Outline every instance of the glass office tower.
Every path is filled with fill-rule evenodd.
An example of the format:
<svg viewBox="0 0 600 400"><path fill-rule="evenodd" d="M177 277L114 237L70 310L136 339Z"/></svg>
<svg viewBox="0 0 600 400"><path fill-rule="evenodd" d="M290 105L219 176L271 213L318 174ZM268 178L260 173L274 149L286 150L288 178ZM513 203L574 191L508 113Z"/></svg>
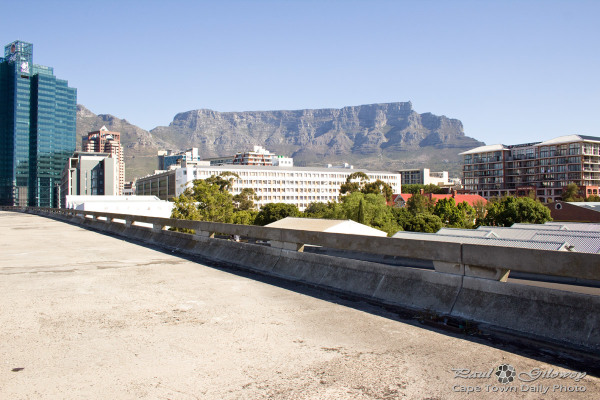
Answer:
<svg viewBox="0 0 600 400"><path fill-rule="evenodd" d="M68 159L75 152L76 140L76 89L68 87L67 81L55 78L52 68L33 64L33 44L17 41L5 46L4 58L0 58L0 205L25 205L51 207L58 204L61 173Z"/></svg>

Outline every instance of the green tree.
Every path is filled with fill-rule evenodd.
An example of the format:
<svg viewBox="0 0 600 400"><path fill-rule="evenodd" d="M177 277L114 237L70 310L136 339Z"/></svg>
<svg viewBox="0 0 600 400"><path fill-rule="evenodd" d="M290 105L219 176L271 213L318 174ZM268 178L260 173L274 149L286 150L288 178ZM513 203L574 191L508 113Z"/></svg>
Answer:
<svg viewBox="0 0 600 400"><path fill-rule="evenodd" d="M192 189L188 189L183 193L174 199L174 205L172 211L171 218L175 219L188 220L201 220L201 215L197 207L195 202L192 197ZM173 230L188 233L193 233L193 231L188 229L182 228L173 228Z"/></svg>
<svg viewBox="0 0 600 400"><path fill-rule="evenodd" d="M583 198L580 196L579 191L579 186L571 181L565 188L564 187L561 197L562 200L568 202L578 202L583 201Z"/></svg>
<svg viewBox="0 0 600 400"><path fill-rule="evenodd" d="M526 197L521 197L517 198L510 196L499 199L495 199L487 203L487 213L483 220L484 225L499 226L511 226L515 223L532 223L541 224L547 221L551 221L550 210L539 201Z"/></svg>
<svg viewBox="0 0 600 400"><path fill-rule="evenodd" d="M478 200L473 203L472 209L473 208L475 212L475 227L479 226L483 224L483 221L487 213L487 208L486 203L482 200Z"/></svg>
<svg viewBox="0 0 600 400"><path fill-rule="evenodd" d="M438 231L443 226L442 221L437 215L426 213L419 213L414 215L408 220L404 230L416 232L434 233Z"/></svg>
<svg viewBox="0 0 600 400"><path fill-rule="evenodd" d="M433 215L437 215L441 220L444 225L448 227L464 227L464 216L462 212L457 207L453 198L444 198L437 201L433 207L432 212Z"/></svg>
<svg viewBox="0 0 600 400"><path fill-rule="evenodd" d="M194 182L193 191L193 198L197 205L201 220L206 221L230 223L232 218L234 208L232 196L226 189L218 183L210 183L209 180L198 180Z"/></svg>
<svg viewBox="0 0 600 400"><path fill-rule="evenodd" d="M331 207L330 206L331 203L315 202L311 202L303 212L303 216L307 218L328 218L327 215L329 215Z"/></svg>
<svg viewBox="0 0 600 400"><path fill-rule="evenodd" d="M371 193L376 194L380 194L384 196L387 201L391 201L393 193L392 188L386 183L378 179L374 182L366 183L361 190L362 193L367 194Z"/></svg>
<svg viewBox="0 0 600 400"><path fill-rule="evenodd" d="M600 202L600 196L593 194L589 196L584 200L587 202Z"/></svg>
<svg viewBox="0 0 600 400"><path fill-rule="evenodd" d="M347 177L346 182L340 186L340 195L361 191L369 180L369 178L364 172L358 171L351 174Z"/></svg>
<svg viewBox="0 0 600 400"><path fill-rule="evenodd" d="M457 205L458 210L461 212L462 224L461 228L474 228L477 220L478 216L477 210L466 202L464 201Z"/></svg>
<svg viewBox="0 0 600 400"><path fill-rule="evenodd" d="M360 203L363 202L364 213L364 224L383 231L391 235L400 229L397 224L391 207L386 205L385 199L381 194L354 192L342 197L340 207L333 209L334 212L333 219L350 219L359 222Z"/></svg>
<svg viewBox="0 0 600 400"><path fill-rule="evenodd" d="M243 188L240 193L233 196L233 201L237 210L255 210L255 204L254 202L258 200L258 197L254 190L250 188Z"/></svg>
<svg viewBox="0 0 600 400"><path fill-rule="evenodd" d="M215 180L206 179L208 180L195 180L192 187L187 189L179 196L174 199L174 206L172 211L171 218L193 220L230 223L232 221L233 213L233 207L232 196L221 183ZM189 232L188 230L179 230Z"/></svg>
<svg viewBox="0 0 600 400"><path fill-rule="evenodd" d="M399 208L401 207L393 207L391 211L396 221L397 226L401 229L405 231L409 220L413 217L413 214L405 207Z"/></svg>
<svg viewBox="0 0 600 400"><path fill-rule="evenodd" d="M235 224L246 225L253 225L255 221L256 216L258 212L254 210L236 210L233 215L231 222Z"/></svg>
<svg viewBox="0 0 600 400"><path fill-rule="evenodd" d="M361 199L359 203L358 211L357 216L357 221L358 223L365 224L365 214L364 199Z"/></svg>
<svg viewBox="0 0 600 400"><path fill-rule="evenodd" d="M426 196L419 194L421 193L416 193L409 198L406 203L406 208L414 215L424 213L429 213L433 205L433 201Z"/></svg>
<svg viewBox="0 0 600 400"><path fill-rule="evenodd" d="M425 185L421 184L409 184L405 185L402 185L402 193L406 193L415 194L419 193L422 188L425 193L441 194L445 192L445 189L439 186L432 184Z"/></svg>
<svg viewBox="0 0 600 400"><path fill-rule="evenodd" d="M463 202L459 204L455 204L454 198L445 198L437 201L433 207L432 214L437 215L443 222L444 226L456 228L473 228L476 218L476 210L467 203Z"/></svg>
<svg viewBox="0 0 600 400"><path fill-rule="evenodd" d="M300 217L300 212L297 206L293 204L279 203L270 203L264 205L258 213L253 224L263 226L287 217Z"/></svg>

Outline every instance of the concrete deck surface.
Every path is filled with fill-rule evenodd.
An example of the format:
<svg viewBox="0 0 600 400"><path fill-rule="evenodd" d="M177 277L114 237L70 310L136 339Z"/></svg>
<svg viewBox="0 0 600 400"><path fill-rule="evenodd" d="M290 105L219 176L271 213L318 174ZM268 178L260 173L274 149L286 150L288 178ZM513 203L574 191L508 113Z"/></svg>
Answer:
<svg viewBox="0 0 600 400"><path fill-rule="evenodd" d="M452 368L486 372L501 364L512 364L518 373L539 370L570 371L566 368L473 341L467 336L445 334L400 321L369 306L349 307L350 302L331 295L309 296L284 285L278 286L246 276L199 264L189 260L47 218L0 211L0 399L448 399L476 398L585 399L600 398L600 379L588 376L576 383L571 379L538 379L534 382L503 385L493 378L457 379ZM553 385L585 388L585 392L564 392ZM456 390L479 387L482 391L469 396ZM494 392L516 385L517 393ZM530 389L550 387L545 394Z"/></svg>

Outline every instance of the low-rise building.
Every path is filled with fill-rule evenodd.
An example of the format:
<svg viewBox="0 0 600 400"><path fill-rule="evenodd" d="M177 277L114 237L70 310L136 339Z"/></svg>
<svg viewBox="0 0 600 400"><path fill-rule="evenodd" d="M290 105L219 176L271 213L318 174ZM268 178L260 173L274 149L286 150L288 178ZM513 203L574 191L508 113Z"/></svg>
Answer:
<svg viewBox="0 0 600 400"><path fill-rule="evenodd" d="M600 223L600 202L566 202L558 200L554 202L545 205L550 209L551 215L554 221L590 222Z"/></svg>

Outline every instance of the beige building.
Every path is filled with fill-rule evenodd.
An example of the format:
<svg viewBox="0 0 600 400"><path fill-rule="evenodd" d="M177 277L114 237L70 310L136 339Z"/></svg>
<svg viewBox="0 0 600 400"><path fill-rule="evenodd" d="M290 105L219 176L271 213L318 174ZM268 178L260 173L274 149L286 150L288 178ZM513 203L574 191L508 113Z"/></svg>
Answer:
<svg viewBox="0 0 600 400"><path fill-rule="evenodd" d="M102 128L98 131L91 132L82 138L82 152L106 153L111 154L116 161L114 175L116 177L114 193L116 195L122 195L125 182L125 168L123 150L120 140L120 132L110 132L104 125Z"/></svg>

